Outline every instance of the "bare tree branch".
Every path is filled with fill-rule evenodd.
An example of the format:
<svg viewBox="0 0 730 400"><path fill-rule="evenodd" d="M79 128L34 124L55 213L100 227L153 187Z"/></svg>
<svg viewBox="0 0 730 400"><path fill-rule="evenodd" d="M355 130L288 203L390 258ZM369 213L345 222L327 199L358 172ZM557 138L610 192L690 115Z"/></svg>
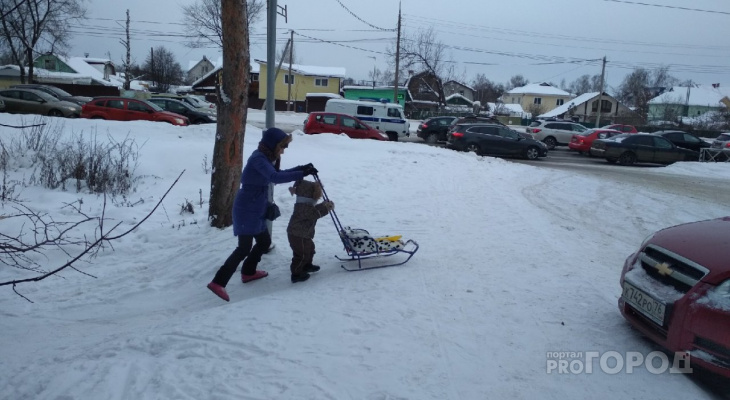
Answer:
<svg viewBox="0 0 730 400"><path fill-rule="evenodd" d="M86 255L97 249L101 245L118 239L132 232L149 218L156 210L185 172L184 169L160 199L153 209L140 221L132 227L119 235L113 236L109 235L123 222L116 223L108 232L103 232L103 221L105 220L106 198L104 202L104 207L100 221L100 236L92 242L87 242L84 250L67 262L53 270L32 278L20 279L3 282L0 282L0 286L12 285L14 291L19 295L29 301L25 296L20 295L15 288L17 284L29 282L37 282L45 279L69 267L79 271L72 265ZM56 236L57 240L62 240L65 234L69 230L64 230L61 235ZM53 245L59 245L56 241ZM77 225L84 222L80 222L75 225Z"/></svg>

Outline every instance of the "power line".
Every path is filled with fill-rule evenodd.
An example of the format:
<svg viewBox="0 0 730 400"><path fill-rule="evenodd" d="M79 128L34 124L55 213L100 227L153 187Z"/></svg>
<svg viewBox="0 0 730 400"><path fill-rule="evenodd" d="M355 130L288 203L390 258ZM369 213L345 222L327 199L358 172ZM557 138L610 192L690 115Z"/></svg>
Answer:
<svg viewBox="0 0 730 400"><path fill-rule="evenodd" d="M360 21L371 27L381 31L385 31L394 32L397 30L395 29L387 29L378 27L366 21L360 17L358 16L350 10L339 0L334 0L343 8L354 17Z"/></svg>
<svg viewBox="0 0 730 400"><path fill-rule="evenodd" d="M730 15L730 12L707 10L691 8L675 6L671 6L667 5L646 3L621 0L604 0L602 1L610 2L630 4L636 5L649 6L664 8L675 9L687 11L692 11L709 13L718 14Z"/></svg>

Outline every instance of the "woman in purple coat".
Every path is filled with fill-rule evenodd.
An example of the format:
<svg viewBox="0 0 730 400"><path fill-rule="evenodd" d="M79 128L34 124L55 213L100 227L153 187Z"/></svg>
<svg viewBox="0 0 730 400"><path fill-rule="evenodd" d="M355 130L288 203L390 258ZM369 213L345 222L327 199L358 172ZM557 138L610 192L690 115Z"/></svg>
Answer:
<svg viewBox="0 0 730 400"><path fill-rule="evenodd" d="M241 185L235 197L233 208L233 233L238 239L238 245L218 271L207 287L222 299L230 301L225 287L242 260L242 283L266 277L268 272L256 269L261 257L271 244L271 238L266 225L267 209L269 208L268 195L270 183L284 183L300 180L305 176L318 173L311 163L286 170L279 170L280 158L292 140L291 136L277 128L269 128L263 132L263 137L256 150L250 156L241 174Z"/></svg>

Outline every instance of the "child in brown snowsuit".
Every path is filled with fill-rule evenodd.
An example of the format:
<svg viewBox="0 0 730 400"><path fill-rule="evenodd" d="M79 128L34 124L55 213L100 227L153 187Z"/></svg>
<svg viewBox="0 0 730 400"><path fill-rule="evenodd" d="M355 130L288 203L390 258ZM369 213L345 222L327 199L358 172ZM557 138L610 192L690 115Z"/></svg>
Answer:
<svg viewBox="0 0 730 400"><path fill-rule="evenodd" d="M297 196L294 210L287 227L288 240L293 253L291 268L291 279L292 283L305 281L310 277L309 273L318 271L320 267L312 264L315 251L315 246L313 240L315 233L315 226L318 219L327 215L334 207L334 202L326 201L316 204L322 196L322 188L319 183L305 180L295 182L294 186L289 189L291 194Z"/></svg>

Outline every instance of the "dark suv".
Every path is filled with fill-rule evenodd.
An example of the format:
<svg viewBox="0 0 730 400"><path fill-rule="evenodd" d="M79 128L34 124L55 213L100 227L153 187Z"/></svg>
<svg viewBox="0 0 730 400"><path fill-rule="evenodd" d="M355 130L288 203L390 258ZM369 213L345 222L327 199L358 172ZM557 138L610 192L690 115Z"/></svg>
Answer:
<svg viewBox="0 0 730 400"><path fill-rule="evenodd" d="M531 139L522 137L519 133L501 124L487 123L468 123L464 124L457 124L449 134L447 147L463 151L472 151L480 155L515 156L534 160L538 158L547 156L547 147L544 143Z"/></svg>
<svg viewBox="0 0 730 400"><path fill-rule="evenodd" d="M710 147L711 145L697 136L683 131L660 131L653 133L667 139L676 145L676 146L700 152L701 149Z"/></svg>

